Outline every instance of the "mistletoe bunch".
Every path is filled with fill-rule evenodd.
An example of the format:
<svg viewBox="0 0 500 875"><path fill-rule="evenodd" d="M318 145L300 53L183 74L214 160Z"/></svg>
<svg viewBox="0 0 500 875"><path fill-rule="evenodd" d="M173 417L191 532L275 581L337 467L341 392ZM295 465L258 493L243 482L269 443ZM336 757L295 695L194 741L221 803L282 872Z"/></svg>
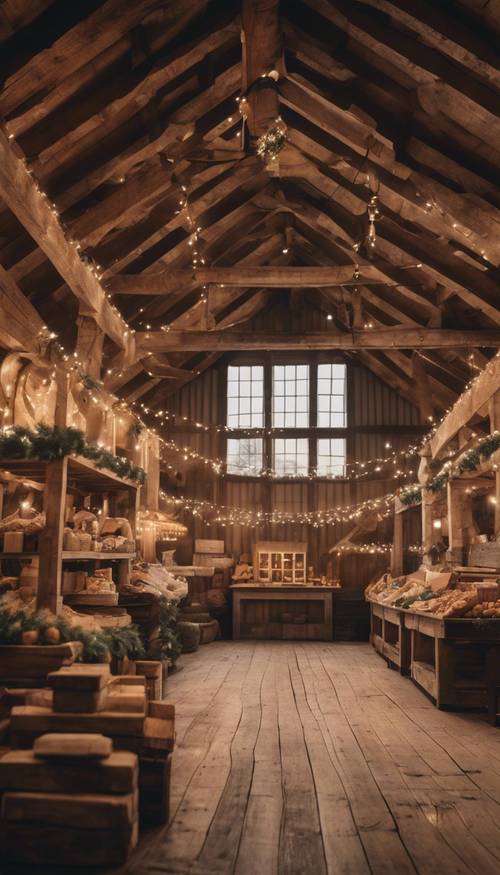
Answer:
<svg viewBox="0 0 500 875"><path fill-rule="evenodd" d="M275 160L286 142L287 130L286 124L279 116L266 132L258 139L256 151L259 156L266 162L270 160Z"/></svg>

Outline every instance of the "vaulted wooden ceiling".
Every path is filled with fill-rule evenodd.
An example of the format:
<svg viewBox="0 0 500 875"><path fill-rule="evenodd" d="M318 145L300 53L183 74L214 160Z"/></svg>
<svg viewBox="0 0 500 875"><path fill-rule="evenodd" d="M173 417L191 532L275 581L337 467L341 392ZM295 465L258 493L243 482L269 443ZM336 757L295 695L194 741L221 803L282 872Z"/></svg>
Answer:
<svg viewBox="0 0 500 875"><path fill-rule="evenodd" d="M233 0L106 0L8 0L0 5L1 72L0 111L0 288L11 301L22 295L70 350L75 347L77 314L93 314L106 336L107 386L128 400L161 406L169 394L216 361L215 339L221 330L253 331L256 317L284 306L298 315L316 311L316 325L325 331L353 334L381 329L435 329L485 332L482 347L441 345L415 351L398 345L349 351L405 396L414 399L417 385L427 393L437 414L453 401L474 372L488 358L495 346L492 329L499 330L500 193L499 6L485 0ZM281 288L204 283L192 269L193 228L201 228L196 245L206 267L341 267L359 269L362 278L319 288ZM278 113L287 125L287 140L274 170L256 155L256 140ZM182 351L180 329L206 331L205 347ZM375 247L369 246L367 207L374 194L379 198ZM172 269L189 269L187 282L172 285ZM140 339L133 347L121 314ZM245 125L239 110L243 95L249 108ZM160 330L174 332L162 350ZM274 69L280 77L257 81Z"/></svg>

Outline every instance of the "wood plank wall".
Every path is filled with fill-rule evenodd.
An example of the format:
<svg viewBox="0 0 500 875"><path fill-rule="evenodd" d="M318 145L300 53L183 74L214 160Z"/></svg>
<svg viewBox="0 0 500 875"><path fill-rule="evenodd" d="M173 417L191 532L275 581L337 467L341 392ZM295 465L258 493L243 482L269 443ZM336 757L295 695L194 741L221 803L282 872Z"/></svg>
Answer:
<svg viewBox="0 0 500 875"><path fill-rule="evenodd" d="M312 485L306 482L266 482L238 477L224 477L218 484L206 467L194 466L188 473L186 486L180 493L226 505L245 508L265 507L266 499L274 508L298 512L313 508L323 508L350 505L394 491L394 480L315 481ZM384 444L389 441L394 449L402 449L418 440L420 433L417 409L382 382L359 362L348 359L349 426L365 426L369 431L354 433L348 429L347 442L348 461L364 461L389 454ZM340 524L319 528L296 525L265 526L257 530L239 526L225 527L205 524L187 514L184 519L189 526L192 537L217 537L225 540L226 550L239 556L241 552L249 553L255 539L307 540L309 545L308 563L315 566L316 571L323 567L328 549L348 531L349 525ZM221 391L225 391L225 373L230 356L225 356L217 365L183 388L170 399L169 409L180 418L184 416L206 423L217 423ZM389 556L353 555L342 559L340 571L344 585L360 594L365 585L388 564ZM215 457L220 453L220 436L213 432L193 434L190 430L180 434L177 430L174 436L177 442L194 447L205 456ZM418 512L405 526L407 543L420 541ZM375 540L389 542L392 538L392 519L380 524ZM398 426L405 426L405 434L398 433Z"/></svg>

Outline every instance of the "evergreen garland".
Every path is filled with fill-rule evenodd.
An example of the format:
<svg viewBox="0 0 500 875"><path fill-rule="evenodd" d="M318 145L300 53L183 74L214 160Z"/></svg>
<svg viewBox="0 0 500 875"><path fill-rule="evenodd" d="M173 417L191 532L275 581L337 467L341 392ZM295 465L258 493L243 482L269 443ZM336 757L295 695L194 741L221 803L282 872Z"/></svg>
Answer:
<svg viewBox="0 0 500 875"><path fill-rule="evenodd" d="M461 455L454 465L446 463L438 474L427 483L425 488L429 491L435 493L441 490L449 480L460 476L463 472L476 470L482 462L490 458L494 452L500 449L500 432L496 431L479 441L476 446L471 448Z"/></svg>
<svg viewBox="0 0 500 875"><path fill-rule="evenodd" d="M50 427L42 423L37 425L34 431L18 426L6 429L0 432L0 460L19 459L35 459L50 461L70 455L80 455L95 462L97 468L110 470L121 478L127 478L140 484L144 483L145 473L143 469L133 465L124 457L117 456L99 446L95 443L87 441L82 431L72 427Z"/></svg>
<svg viewBox="0 0 500 875"><path fill-rule="evenodd" d="M83 647L81 661L85 663L108 662L111 655L121 659L126 656L132 659L141 659L145 657L145 647L138 627L133 625L96 631L88 631L79 626L71 626L61 617L57 617L45 611L37 612L26 610L10 611L6 609L0 609L0 645L17 645L23 643L23 632L37 631L39 635L36 645L54 644L54 640L46 635L48 629L58 629L61 644L76 641L82 643Z"/></svg>
<svg viewBox="0 0 500 875"><path fill-rule="evenodd" d="M176 624L178 612L178 608L176 603L170 601L165 597L161 597L160 602L159 625L159 638L161 642L161 653L163 657L174 663L180 655L182 651L182 645L176 630Z"/></svg>

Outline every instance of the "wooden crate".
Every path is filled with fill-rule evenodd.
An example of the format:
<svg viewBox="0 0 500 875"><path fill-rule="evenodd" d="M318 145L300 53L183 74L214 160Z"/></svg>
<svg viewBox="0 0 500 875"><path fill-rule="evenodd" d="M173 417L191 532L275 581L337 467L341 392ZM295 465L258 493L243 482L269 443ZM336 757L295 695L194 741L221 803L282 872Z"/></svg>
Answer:
<svg viewBox="0 0 500 875"><path fill-rule="evenodd" d="M31 646L19 645L0 645L0 685L5 686L39 687L44 686L48 674L64 666L72 664L82 651L82 644L78 642L70 642L58 645L35 645Z"/></svg>
<svg viewBox="0 0 500 875"><path fill-rule="evenodd" d="M171 754L167 752L150 752L149 756L144 754L139 756L139 813L141 824L148 826L161 826L169 821L170 798L171 762Z"/></svg>

